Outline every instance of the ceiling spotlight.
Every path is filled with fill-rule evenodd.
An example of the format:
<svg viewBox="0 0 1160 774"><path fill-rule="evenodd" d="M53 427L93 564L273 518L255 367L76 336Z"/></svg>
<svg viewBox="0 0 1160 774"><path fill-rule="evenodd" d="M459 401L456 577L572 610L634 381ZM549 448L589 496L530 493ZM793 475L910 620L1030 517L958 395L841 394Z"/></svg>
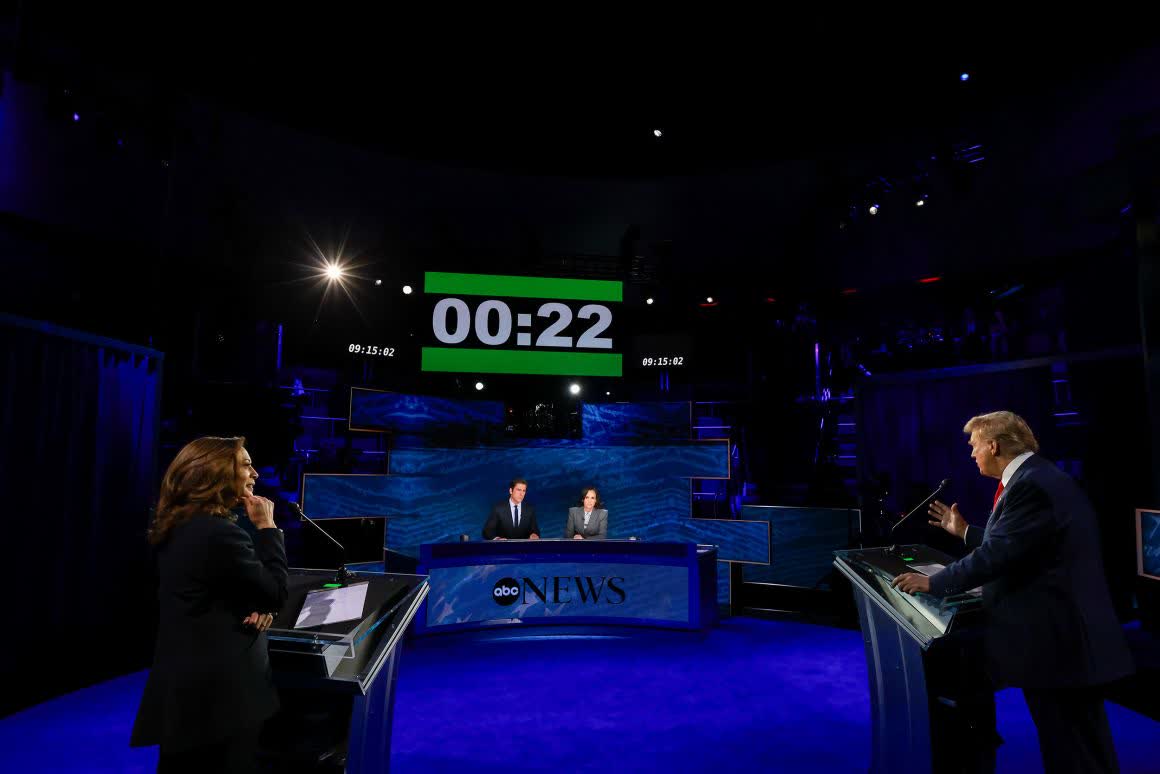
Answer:
<svg viewBox="0 0 1160 774"><path fill-rule="evenodd" d="M654 137L659 138L663 137L663 131L658 128L653 130Z"/></svg>
<svg viewBox="0 0 1160 774"><path fill-rule="evenodd" d="M650 297L646 299L646 304L649 305L653 305L654 303L654 299Z"/></svg>
<svg viewBox="0 0 1160 774"><path fill-rule="evenodd" d="M72 119L75 123L80 121L80 117L79 113L75 112L72 115Z"/></svg>
<svg viewBox="0 0 1160 774"><path fill-rule="evenodd" d="M961 82L965 82L969 81L970 78L970 74L966 72L962 72L959 77Z"/></svg>
<svg viewBox="0 0 1160 774"><path fill-rule="evenodd" d="M343 275L343 269L336 263L328 263L326 266L325 273L328 279L333 281L341 279Z"/></svg>
<svg viewBox="0 0 1160 774"><path fill-rule="evenodd" d="M377 278L374 282L374 286L378 287L382 285L382 280Z"/></svg>
<svg viewBox="0 0 1160 774"><path fill-rule="evenodd" d="M868 210L869 214L873 216L877 215L879 211L879 205L873 203Z"/></svg>
<svg viewBox="0 0 1160 774"><path fill-rule="evenodd" d="M610 391L606 391L606 396L611 396L611 392Z"/></svg>
<svg viewBox="0 0 1160 774"><path fill-rule="evenodd" d="M916 208L917 207L922 207L926 204L924 199L918 199L915 203Z"/></svg>
<svg viewBox="0 0 1160 774"><path fill-rule="evenodd" d="M477 391L482 391L485 387L484 383L482 382L476 382L474 386Z"/></svg>
<svg viewBox="0 0 1160 774"><path fill-rule="evenodd" d="M706 298L706 303L710 304L714 303L714 301L713 297L709 296L707 297Z"/></svg>
<svg viewBox="0 0 1160 774"><path fill-rule="evenodd" d="M577 383L572 383L569 388L569 392L573 395L578 395L581 391L581 386Z"/></svg>
<svg viewBox="0 0 1160 774"><path fill-rule="evenodd" d="M413 290L412 286L408 285L403 285L402 292L406 295L412 294Z"/></svg>

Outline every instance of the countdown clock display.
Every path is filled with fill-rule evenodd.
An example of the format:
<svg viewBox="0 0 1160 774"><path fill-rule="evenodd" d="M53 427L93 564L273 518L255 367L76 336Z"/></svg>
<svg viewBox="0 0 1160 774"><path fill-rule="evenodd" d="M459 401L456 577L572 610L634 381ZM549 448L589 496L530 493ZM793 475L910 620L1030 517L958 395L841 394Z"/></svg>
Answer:
<svg viewBox="0 0 1160 774"><path fill-rule="evenodd" d="M614 319L623 297L623 285L619 281L431 272L425 273L424 293L431 303L430 346L422 347L422 371L618 377L622 375L622 354L618 350Z"/></svg>

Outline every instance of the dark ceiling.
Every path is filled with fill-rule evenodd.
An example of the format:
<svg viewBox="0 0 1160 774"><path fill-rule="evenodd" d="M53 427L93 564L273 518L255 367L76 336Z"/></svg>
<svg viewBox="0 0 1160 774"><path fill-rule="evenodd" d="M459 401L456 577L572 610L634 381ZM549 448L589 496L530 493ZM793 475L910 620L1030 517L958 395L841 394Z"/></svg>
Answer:
<svg viewBox="0 0 1160 774"><path fill-rule="evenodd" d="M9 4L8 39L23 77L82 82L90 89L164 101L190 94L338 140L403 156L530 173L629 176L680 174L794 158L841 157L899 137L944 142L965 119L1096 75L1150 41L1147 20L1126 18L1058 20L1006 10L1000 16L978 5L948 11L880 11L871 4L857 10L721 13L701 18L613 14L469 16L456 9L423 18L395 11L372 11L334 5L293 11L284 6L173 4L146 12L110 11L105 3L86 9L28 2Z"/></svg>

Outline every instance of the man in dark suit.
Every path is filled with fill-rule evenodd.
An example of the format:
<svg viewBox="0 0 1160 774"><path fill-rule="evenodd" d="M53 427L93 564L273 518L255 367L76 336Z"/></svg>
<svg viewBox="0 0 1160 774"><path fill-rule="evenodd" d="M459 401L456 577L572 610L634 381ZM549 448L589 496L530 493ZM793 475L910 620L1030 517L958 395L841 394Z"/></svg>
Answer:
<svg viewBox="0 0 1160 774"><path fill-rule="evenodd" d="M1095 511L1075 481L1037 453L1039 444L1024 420L1005 410L975 417L964 426L979 473L1000 480L985 529L968 526L956 507L936 501L930 508L931 522L962 538L973 551L930 577L910 572L895 578L894 585L902 591L943 597L981 586L988 616L985 637L989 671L997 687L1021 686L1038 731L1042 757L1046 772L1116 772L1119 767L1099 687L1133 672L1130 655L1114 611L1102 567L1099 528Z"/></svg>
<svg viewBox="0 0 1160 774"><path fill-rule="evenodd" d="M509 498L494 505L482 530L484 539L491 540L518 539L539 539L539 531L534 508L531 504L524 502L527 490L527 481L518 477L512 481L509 487Z"/></svg>

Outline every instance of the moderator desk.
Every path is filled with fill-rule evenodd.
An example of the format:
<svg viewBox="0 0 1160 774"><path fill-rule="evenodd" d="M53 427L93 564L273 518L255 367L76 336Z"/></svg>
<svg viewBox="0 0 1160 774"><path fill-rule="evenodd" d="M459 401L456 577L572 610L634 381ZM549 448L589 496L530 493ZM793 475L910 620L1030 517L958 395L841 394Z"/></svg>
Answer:
<svg viewBox="0 0 1160 774"><path fill-rule="evenodd" d="M612 540L511 540L427 544L421 545L418 573L428 577L430 593L415 622L418 634L512 625L572 624L631 625L694 630L714 625L717 621L716 576L717 547L692 544Z"/></svg>

